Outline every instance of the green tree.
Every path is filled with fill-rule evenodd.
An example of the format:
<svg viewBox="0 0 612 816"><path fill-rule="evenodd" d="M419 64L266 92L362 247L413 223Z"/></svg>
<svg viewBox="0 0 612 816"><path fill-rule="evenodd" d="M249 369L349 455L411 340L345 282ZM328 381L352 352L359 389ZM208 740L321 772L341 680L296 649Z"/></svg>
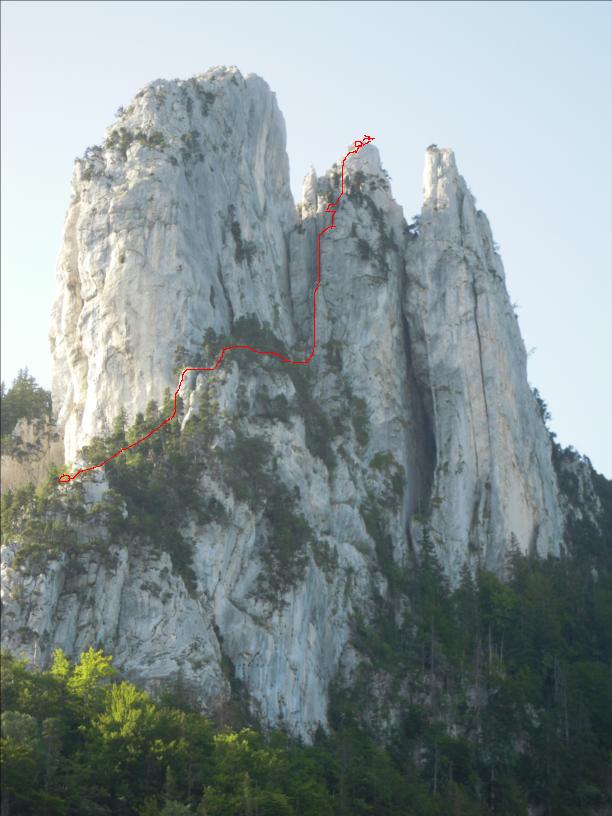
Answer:
<svg viewBox="0 0 612 816"><path fill-rule="evenodd" d="M8 392L3 382L0 391L1 401L0 428L2 437L11 434L19 420L23 418L29 421L40 419L50 419L52 410L50 393L38 385L34 378L26 368L20 370Z"/></svg>
<svg viewBox="0 0 612 816"><path fill-rule="evenodd" d="M81 653L77 662L66 681L66 687L74 705L78 706L89 717L93 717L103 711L106 701L106 686L116 673L111 665L112 657L105 655L103 651L91 647L85 652Z"/></svg>

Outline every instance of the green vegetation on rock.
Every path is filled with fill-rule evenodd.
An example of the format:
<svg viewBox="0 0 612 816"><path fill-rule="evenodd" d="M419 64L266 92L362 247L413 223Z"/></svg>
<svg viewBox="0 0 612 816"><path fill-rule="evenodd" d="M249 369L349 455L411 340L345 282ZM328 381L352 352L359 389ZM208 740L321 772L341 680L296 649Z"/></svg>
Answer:
<svg viewBox="0 0 612 816"><path fill-rule="evenodd" d="M338 681L333 684L329 733L318 732L311 747L274 730L264 735L247 722L237 722L231 730L197 713L188 699L174 692L159 702L117 675L108 656L89 648L73 664L58 650L48 670L33 670L9 654L2 657L2 729L3 807L10 816L75 816L83 814L134 816L170 814L300 816L495 816L527 816L529 811L559 816L587 816L608 811L612 801L608 771L612 747L612 695L608 676L611 657L612 560L577 554L575 561L512 556L509 584L482 570L473 579L466 570L461 585L451 592L430 546L426 544L418 564L406 574L411 600L402 620L382 597L371 620L355 615L353 644L365 656L350 687Z"/></svg>
<svg viewBox="0 0 612 816"><path fill-rule="evenodd" d="M296 394L291 402L279 394L274 400L270 400L267 413L270 418L278 418L287 423L291 413L299 414L303 418L305 430L306 444L312 455L321 459L330 470L336 465L336 457L331 443L335 435L333 423L315 395L315 378L311 370L305 366L283 365L273 358L265 358L249 352L236 352L235 360L244 371L259 369L266 365L274 365L279 375L289 377ZM202 354L195 359L208 361L196 364L209 365L217 358L221 348L231 345L247 345L260 350L274 351L288 358L292 357L283 343L267 324L262 325L255 316L240 317L234 322L231 333L227 335L218 335L210 329L207 333L202 344Z"/></svg>
<svg viewBox="0 0 612 816"><path fill-rule="evenodd" d="M52 421L52 411L51 394L40 386L26 368L19 371L8 391L3 381L0 386L0 425L2 452L6 455L13 455L20 458L34 452L23 441L12 435L19 420L23 419L42 428Z"/></svg>
<svg viewBox="0 0 612 816"><path fill-rule="evenodd" d="M310 747L275 730L264 734L254 729L245 704L232 713L232 728L200 715L178 688L155 699L114 673L110 657L91 648L71 663L60 651L43 672L10 655L2 657L2 815L50 816L156 816L194 813L203 816L455 816L591 816L611 810L610 766L612 754L612 550L608 532L612 527L612 492L605 478L590 473L602 510L597 523L585 516L570 518L567 546L571 558L543 560L511 553L505 583L486 570L463 571L460 585L451 590L435 554L432 532L425 523L420 547L400 565L394 552L389 525L404 492L404 473L390 451L381 451L369 460L371 493L360 509L384 579L372 606L354 610L350 643L359 656L349 681L340 673L332 684L328 734L319 731ZM225 507L203 487L207 473L257 512L259 555L265 567L257 593L276 605L302 577L311 555L330 574L337 569L336 553L324 542L317 542L296 496L279 478L271 444L264 433L247 434L237 420L223 439L213 381L198 390L198 410L181 431L178 421L106 465L110 489L97 505L85 505L82 481L60 491L53 473L48 484L7 493L2 502L2 533L17 549L13 567L40 573L49 559L62 557L76 571L81 553L96 547L101 559L108 556L108 541L168 551L187 587L194 590L190 540L178 531L186 517L205 525L224 521ZM94 440L86 455L96 462L137 439L172 412L169 393L160 408L153 402L131 427L119 416L105 439ZM559 482L574 505L580 505L582 488L574 451L553 447ZM222 667L237 697L246 695L228 657ZM25 405L46 406L32 381L26 388ZM142 591L161 592L151 582Z"/></svg>

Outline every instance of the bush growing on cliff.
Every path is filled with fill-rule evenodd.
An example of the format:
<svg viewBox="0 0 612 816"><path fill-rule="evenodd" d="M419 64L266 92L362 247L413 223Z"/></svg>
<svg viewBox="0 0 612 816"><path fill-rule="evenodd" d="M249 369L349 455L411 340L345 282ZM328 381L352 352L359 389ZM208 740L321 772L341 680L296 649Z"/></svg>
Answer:
<svg viewBox="0 0 612 816"><path fill-rule="evenodd" d="M37 488L30 484L13 491L7 491L2 497L1 507L2 529L2 543L16 544L18 548L13 563L14 568L25 569L36 574L42 572L48 560L66 552L71 558L79 553L81 545L80 530L88 518L82 499L82 486L76 486L76 490L63 497L59 496L56 488L59 472L54 469L49 476L48 480Z"/></svg>
<svg viewBox="0 0 612 816"><path fill-rule="evenodd" d="M289 375L295 388L297 397L295 406L299 411L304 420L306 445L311 453L321 459L330 471L334 469L336 462L336 457L331 442L336 434L331 421L315 396L314 379L311 372L300 366L289 366Z"/></svg>
<svg viewBox="0 0 612 816"><path fill-rule="evenodd" d="M267 570L258 577L259 594L275 603L282 593L296 584L303 576L308 560L308 545L313 542L313 532L303 514L297 512L295 496L291 494L287 487L278 481L266 500L264 518L267 528L267 541L262 553L262 560Z"/></svg>
<svg viewBox="0 0 612 816"><path fill-rule="evenodd" d="M231 226L231 233L235 243L235 259L238 264L246 261L249 268L256 253L256 244L250 240L244 240L242 237L240 222L236 221L232 221Z"/></svg>
<svg viewBox="0 0 612 816"><path fill-rule="evenodd" d="M143 146L162 151L167 145L165 139L162 133L158 131L154 131L147 133L140 131L132 131L124 127L119 127L111 132L105 141L104 146L107 149L114 149L118 150L124 160L127 158L127 152L130 146L136 141Z"/></svg>
<svg viewBox="0 0 612 816"><path fill-rule="evenodd" d="M279 419L286 422L291 412L298 413L304 419L306 444L312 455L321 459L329 469L333 469L336 459L331 442L335 435L334 426L315 396L315 380L311 371L303 366L283 365L280 371L289 376L296 392L296 397L290 404L286 405L286 399L278 399L274 405L270 405L269 417L274 417L276 413ZM217 335L209 329L203 341L203 353L200 358L206 360L205 365L211 365L211 361L215 360L221 348L234 344L247 345L260 350L273 350L287 357L291 357L283 342L275 335L268 324L261 324L256 315L242 316L234 322L231 335ZM248 352L237 352L236 359L241 368L259 367L265 364L263 358Z"/></svg>
<svg viewBox="0 0 612 816"><path fill-rule="evenodd" d="M4 438L11 434L20 418L31 422L37 420L50 421L52 414L51 394L37 384L36 380L26 368L19 371L11 386L7 391L3 381L0 387L0 427L3 444L5 442Z"/></svg>
<svg viewBox="0 0 612 816"><path fill-rule="evenodd" d="M404 467L397 462L391 452L378 452L370 461L370 467L383 475L384 479L384 495L380 498L386 506L396 510L399 509L399 504L403 496L406 480Z"/></svg>
<svg viewBox="0 0 612 816"><path fill-rule="evenodd" d="M312 530L303 515L297 511L297 497L278 479L270 443L262 436L249 437L236 429L234 443L221 453L226 482L238 500L248 502L255 511L262 510L261 548L260 552L265 571L258 577L258 595L274 603L279 601L281 595L301 578L308 559L308 545L312 540Z"/></svg>

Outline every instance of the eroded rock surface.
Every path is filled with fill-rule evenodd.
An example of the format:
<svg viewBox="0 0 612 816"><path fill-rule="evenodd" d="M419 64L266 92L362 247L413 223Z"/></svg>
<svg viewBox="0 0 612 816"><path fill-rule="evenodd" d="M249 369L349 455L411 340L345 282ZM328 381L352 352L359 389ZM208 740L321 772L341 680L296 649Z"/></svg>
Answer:
<svg viewBox="0 0 612 816"><path fill-rule="evenodd" d="M333 230L322 241L323 282L319 293L317 352L304 379L290 366L232 351L215 374L190 375L184 389L183 429L196 414L207 375L214 390L220 427L215 444L224 450L239 433L267 441L277 483L293 497L292 513L310 525L295 576L276 587L274 600L261 587L270 581L266 550L272 535L268 496L250 504L229 487L221 471L204 475L201 489L223 506L223 518L184 522L193 547L194 585L188 587L167 554L115 543L80 553L77 560L56 556L40 574L14 568L15 544L8 544L3 565L4 646L45 663L58 645L72 655L93 642L112 652L117 666L152 689L180 672L207 710L222 707L229 697L232 677L243 682L253 710L268 724L283 723L309 740L319 723L325 726L329 685L340 669L347 677L361 659L351 640L353 616L372 617L378 596L387 596L390 570L411 570L426 530L452 582L458 581L462 566L482 564L502 574L508 548L559 554L568 507L560 501L548 434L527 381L525 351L489 226L457 170L452 151L432 148L426 152L423 211L417 224L408 224L393 195L374 143L347 162L346 189ZM255 315L279 349L303 360L312 343L312 292L316 276L316 235L330 220L324 209L339 191L340 164L319 178L313 170L306 176L303 201L295 208L290 194L284 124L273 95L262 79L219 67L189 81L155 81L142 90L106 134L103 146L90 149L75 167L51 327L54 405L65 431L65 459L79 463L78 450L125 409L130 420L177 383L176 367L190 364L209 328L218 336L231 333L242 318ZM92 503L106 492L103 473L85 488Z"/></svg>

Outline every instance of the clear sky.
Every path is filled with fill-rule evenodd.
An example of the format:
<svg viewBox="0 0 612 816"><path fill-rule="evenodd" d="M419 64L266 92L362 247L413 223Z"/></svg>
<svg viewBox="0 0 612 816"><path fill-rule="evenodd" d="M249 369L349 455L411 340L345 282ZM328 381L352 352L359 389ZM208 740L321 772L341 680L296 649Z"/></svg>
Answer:
<svg viewBox="0 0 612 816"><path fill-rule="evenodd" d="M100 143L119 106L126 105L141 86L156 78L186 78L216 65L232 65L263 76L275 92L286 120L293 192L297 200L310 163L322 174L352 140L364 132L375 135L396 196L408 219L420 210L423 155L428 144L454 148L459 168L489 218L504 261L511 299L519 304L520 324L529 354L529 376L549 405L558 439L588 455L597 469L612 478L612 116L611 3L602 2L487 3L315 2L11 2L2 2L2 377L9 384L20 367L26 366L46 388L51 384L47 332L73 160L89 145Z"/></svg>

